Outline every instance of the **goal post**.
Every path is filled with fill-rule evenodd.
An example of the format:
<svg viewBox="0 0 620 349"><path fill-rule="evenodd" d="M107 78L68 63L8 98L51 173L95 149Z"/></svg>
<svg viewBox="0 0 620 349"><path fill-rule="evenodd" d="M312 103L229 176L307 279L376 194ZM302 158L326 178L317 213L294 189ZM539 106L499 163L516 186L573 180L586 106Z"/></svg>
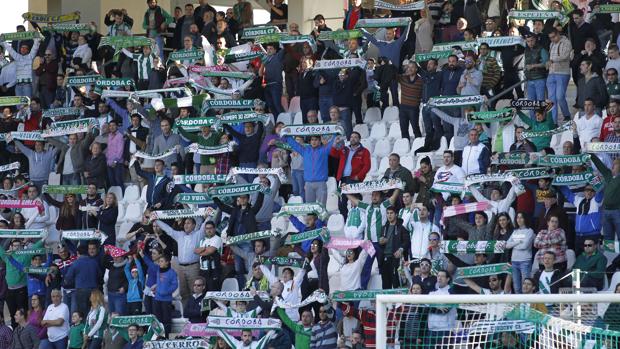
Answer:
<svg viewBox="0 0 620 349"><path fill-rule="evenodd" d="M579 294L544 294L424 295L378 295L376 299L376 339L377 349L451 348L460 349L530 348L545 349L620 349L620 332L613 330L620 328L620 293L583 293ZM435 316L435 325L442 331L433 331L430 325L432 316ZM420 326L428 326L423 331Z"/></svg>

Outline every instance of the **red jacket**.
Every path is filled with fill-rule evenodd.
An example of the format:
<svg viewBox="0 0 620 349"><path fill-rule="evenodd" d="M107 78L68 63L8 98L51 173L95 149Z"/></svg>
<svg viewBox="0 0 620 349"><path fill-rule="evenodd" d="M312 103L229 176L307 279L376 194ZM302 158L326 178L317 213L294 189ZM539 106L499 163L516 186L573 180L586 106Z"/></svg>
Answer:
<svg viewBox="0 0 620 349"><path fill-rule="evenodd" d="M351 162L351 168L352 166L350 177L353 179L360 181L364 181L366 175L369 171L371 166L370 154L369 151L360 144L360 145L353 156ZM339 149L333 147L330 152L330 156L339 159L339 163L336 178L339 181L342 177L346 162L349 155L350 147L343 147Z"/></svg>
<svg viewBox="0 0 620 349"><path fill-rule="evenodd" d="M603 121L601 128L600 137L600 141L603 142L607 136L608 135L613 133L614 132L613 127L613 119L617 116L615 115L608 115ZM588 141L590 140L585 140Z"/></svg>

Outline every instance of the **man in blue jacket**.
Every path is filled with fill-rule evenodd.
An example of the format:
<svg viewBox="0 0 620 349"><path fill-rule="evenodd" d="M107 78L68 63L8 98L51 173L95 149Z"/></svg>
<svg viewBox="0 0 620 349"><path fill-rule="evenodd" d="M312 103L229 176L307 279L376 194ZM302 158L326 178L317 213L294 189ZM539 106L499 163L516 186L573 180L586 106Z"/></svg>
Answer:
<svg viewBox="0 0 620 349"><path fill-rule="evenodd" d="M304 176L305 186L304 184L306 202L310 203L315 202L326 204L327 196L327 188L326 183L328 176L328 156L336 138L335 135L326 143L321 144L321 137L317 135L310 136L310 145L301 145L295 141L293 137L287 136L286 138L287 144L291 146L293 150L301 155L304 159Z"/></svg>
<svg viewBox="0 0 620 349"><path fill-rule="evenodd" d="M169 195L172 190L172 186L168 183L172 183L172 179L166 176L164 172L165 164L163 160L157 159L154 164L155 173L146 172L142 170L138 161L135 161L135 167L136 173L147 181L147 189L146 198L148 206L157 209L162 209L167 207L169 203L170 195Z"/></svg>
<svg viewBox="0 0 620 349"><path fill-rule="evenodd" d="M84 314L88 314L90 307L90 300L89 300L91 291L97 288L99 279L101 275L101 270L99 264L95 258L91 258L88 253L88 246L85 244L81 244L78 248L78 259L71 264L65 278L69 284L73 283L75 285L76 291L77 310Z"/></svg>
<svg viewBox="0 0 620 349"><path fill-rule="evenodd" d="M448 57L448 62L441 71L440 84L440 95L445 96L451 96L460 95L457 91L457 87L464 70L464 68L458 65L458 58L455 54ZM444 122L443 125L444 135L448 143L449 143L454 133L454 129L452 125ZM460 109L458 108L449 108L443 111L454 117L459 117Z"/></svg>
<svg viewBox="0 0 620 349"><path fill-rule="evenodd" d="M265 44L265 47L267 54L264 61L265 71L264 75L266 84L265 97L268 107L272 114L277 117L280 113L284 112L281 101L283 85L282 83L283 61L285 50L283 49L277 52L277 45L273 43Z"/></svg>

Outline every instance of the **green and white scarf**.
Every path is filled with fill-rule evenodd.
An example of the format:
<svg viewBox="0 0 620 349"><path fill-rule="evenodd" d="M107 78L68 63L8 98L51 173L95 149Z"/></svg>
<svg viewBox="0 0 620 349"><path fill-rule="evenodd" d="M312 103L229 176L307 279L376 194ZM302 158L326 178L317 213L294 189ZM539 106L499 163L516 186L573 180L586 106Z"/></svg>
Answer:
<svg viewBox="0 0 620 349"><path fill-rule="evenodd" d="M150 154L142 151L138 151L132 155L132 157L129 163L129 167L133 166L134 162L139 158L153 160L163 159L177 153L177 149L176 148L172 148L162 153L156 154Z"/></svg>
<svg viewBox="0 0 620 349"><path fill-rule="evenodd" d="M456 272L456 276L460 278L473 278L487 276L502 274L512 274L512 266L508 263L498 263L496 264L488 264L479 266L463 267L458 268Z"/></svg>
<svg viewBox="0 0 620 349"><path fill-rule="evenodd" d="M2 172L6 172L19 169L20 167L20 162L14 162L9 164L0 166L0 173Z"/></svg>
<svg viewBox="0 0 620 349"><path fill-rule="evenodd" d="M205 208L191 209L169 210L152 211L151 216L151 220L159 219L160 220L174 219L196 217L202 217L206 215L213 217L216 213L214 209L210 207L203 207Z"/></svg>
<svg viewBox="0 0 620 349"><path fill-rule="evenodd" d="M0 97L0 106L7 106L24 105L28 105L30 102L30 98L26 96L2 96L4 97Z"/></svg>
<svg viewBox="0 0 620 349"><path fill-rule="evenodd" d="M340 41L359 38L363 37L361 30L357 29L351 30L345 30L327 31L323 31L319 33L318 40L323 41L333 40L336 41Z"/></svg>
<svg viewBox="0 0 620 349"><path fill-rule="evenodd" d="M506 245L506 241L470 241L448 240L443 240L441 243L441 253L456 254L469 254L486 253L484 254L493 253L498 254L503 253Z"/></svg>
<svg viewBox="0 0 620 349"><path fill-rule="evenodd" d="M354 28L386 28L401 27L408 26L411 22L411 17L402 17L400 18L379 18L359 19L356 24Z"/></svg>
<svg viewBox="0 0 620 349"><path fill-rule="evenodd" d="M22 250L12 251L11 252L7 251L7 255L8 254L15 256L29 256L44 255L48 253L48 250L44 248L38 248L34 249L26 249Z"/></svg>
<svg viewBox="0 0 620 349"><path fill-rule="evenodd" d="M473 123L481 123L502 122L509 121L513 119L514 115L514 110L510 108L504 108L496 111L474 112L468 113L467 118L468 122Z"/></svg>
<svg viewBox="0 0 620 349"><path fill-rule="evenodd" d="M70 194L87 194L88 190L88 185L42 185L42 193L55 194L59 194L63 195Z"/></svg>
<svg viewBox="0 0 620 349"><path fill-rule="evenodd" d="M547 155L537 158L536 164L540 166L552 167L569 166L580 166L585 164L589 162L591 156L588 154L578 154L574 155Z"/></svg>
<svg viewBox="0 0 620 349"><path fill-rule="evenodd" d="M301 302L295 304L286 302L282 298L278 298L274 299L274 306L284 309L295 309L299 308L304 307L312 303L317 302L323 304L327 303L328 299L327 295L321 290L315 290L314 292Z"/></svg>
<svg viewBox="0 0 620 349"><path fill-rule="evenodd" d="M59 121L51 123L51 127L42 131L42 137L45 138L62 136L71 134L87 132L89 131L89 127L96 124L96 120L93 118L88 118L86 119L82 119L66 121Z"/></svg>
<svg viewBox="0 0 620 349"><path fill-rule="evenodd" d="M586 152L599 153L619 153L620 151L620 143L612 143L600 142L594 143L590 142L586 144L585 149Z"/></svg>
<svg viewBox="0 0 620 349"><path fill-rule="evenodd" d="M461 183L451 183L447 182L439 183L435 182L431 187L430 191L438 193L458 194L461 195L464 191L466 195L471 195L471 192L469 192L468 188Z"/></svg>
<svg viewBox="0 0 620 349"><path fill-rule="evenodd" d="M264 52L260 51L249 51L251 52L232 53L226 54L224 60L226 64L242 62L252 60L258 58L259 58L263 59L266 55Z"/></svg>
<svg viewBox="0 0 620 349"><path fill-rule="evenodd" d="M192 143L187 148L186 146L185 151L191 153L197 153L201 155L214 155L228 153L234 151L235 142L232 141L228 143L216 146L203 146L196 143Z"/></svg>
<svg viewBox="0 0 620 349"><path fill-rule="evenodd" d="M110 324L111 327L115 327L126 328L133 324L135 324L141 327L148 327L147 331L143 337L146 340L153 340L159 337L165 337L165 329L162 323L160 323L156 317L151 314L146 315L120 316L117 316L111 319Z"/></svg>
<svg viewBox="0 0 620 349"><path fill-rule="evenodd" d="M99 75L87 75L83 76L71 76L66 79L66 85L69 86L81 86L92 85L96 83L99 78L100 80L101 76Z"/></svg>
<svg viewBox="0 0 620 349"><path fill-rule="evenodd" d="M478 95L474 95L470 96L451 96L433 97L429 99L428 104L429 106L438 107L457 107L472 106L476 106L480 105L484 103L484 96Z"/></svg>
<svg viewBox="0 0 620 349"><path fill-rule="evenodd" d="M260 122L266 125L269 121L269 116L265 114L258 114L254 112L248 112L237 112L227 113L217 117L217 121L215 123L216 127L220 127L220 125L226 124L233 125L240 124L248 122Z"/></svg>
<svg viewBox="0 0 620 349"><path fill-rule="evenodd" d="M41 39L42 35L38 32L29 31L25 31L23 32L18 32L6 33L0 34L0 41L4 42L7 41L15 41L26 40Z"/></svg>
<svg viewBox="0 0 620 349"><path fill-rule="evenodd" d="M516 10L512 9L514 10L510 10L508 16L513 19L537 20L558 19L565 17L559 11L549 10L544 11L536 10Z"/></svg>
<svg viewBox="0 0 620 349"><path fill-rule="evenodd" d="M17 238L30 239L43 238L46 234L46 229L29 229L25 230L19 229L0 229L0 238L5 238L12 239Z"/></svg>
<svg viewBox="0 0 620 349"><path fill-rule="evenodd" d="M226 245L230 245L258 240L266 239L272 237L281 236L281 230L262 230L264 231L259 231L252 233L234 236L228 236L226 241Z"/></svg>
<svg viewBox="0 0 620 349"><path fill-rule="evenodd" d="M522 193L525 191L520 181L517 177L510 173L497 173L493 174L483 174L471 175L467 176L464 182L464 186L468 187L474 184L492 182L510 182L514 186L517 191L517 194Z"/></svg>
<svg viewBox="0 0 620 349"><path fill-rule="evenodd" d="M195 61L199 60L204 59L204 51L197 49L192 49L188 50L181 50L170 53L168 60L169 61L185 61L183 60Z"/></svg>
<svg viewBox="0 0 620 349"><path fill-rule="evenodd" d="M375 3L375 8L388 10L401 11L410 11L421 10L425 8L425 1L421 1L406 3L408 4L397 5L381 0L375 0L374 5Z"/></svg>
<svg viewBox="0 0 620 349"><path fill-rule="evenodd" d="M201 75L207 77L212 77L229 78L247 80L252 79L256 76L254 74L246 72L228 71L205 71L201 73Z"/></svg>
<svg viewBox="0 0 620 349"><path fill-rule="evenodd" d="M520 99L518 100L514 100L510 101L510 107L514 108L518 108L520 110L535 110L548 107L547 106L547 102L545 101L530 100L524 99Z"/></svg>
<svg viewBox="0 0 620 349"><path fill-rule="evenodd" d="M295 215L296 216L301 215L314 214L318 216L322 220L328 217L328 213L324 206L320 203L314 202L316 203L300 203L286 204L282 206L278 214L278 217Z"/></svg>
<svg viewBox="0 0 620 349"><path fill-rule="evenodd" d="M95 85L98 87L131 87L135 86L135 81L131 78L101 78L96 81Z"/></svg>
<svg viewBox="0 0 620 349"><path fill-rule="evenodd" d="M86 32L91 33L95 31L94 27L89 23L56 23L46 27L42 30L62 33L71 32Z"/></svg>
<svg viewBox="0 0 620 349"><path fill-rule="evenodd" d="M44 141L44 139L41 132L39 131L31 131L27 132L19 131L12 131L14 132L10 132L10 135L11 139L17 140L34 141Z"/></svg>
<svg viewBox="0 0 620 349"><path fill-rule="evenodd" d="M438 51L445 51L449 50L451 51L454 47L458 47L462 50L474 50L476 49L478 45L477 41L473 40L471 41L448 42L443 43L435 44L432 49L433 52Z"/></svg>
<svg viewBox="0 0 620 349"><path fill-rule="evenodd" d="M240 34L241 39L252 39L258 37L278 33L281 31L275 26L260 26L254 27L244 28Z"/></svg>
<svg viewBox="0 0 620 349"><path fill-rule="evenodd" d="M71 240L100 240L104 234L98 232L94 230L62 230L62 239Z"/></svg>
<svg viewBox="0 0 620 349"><path fill-rule="evenodd" d="M452 50L443 50L441 51L435 51L427 53L421 53L415 54L415 60L418 64L419 63L431 60L432 59L436 59L436 60L448 58L449 56L453 54Z"/></svg>
<svg viewBox="0 0 620 349"><path fill-rule="evenodd" d="M206 205L213 204L213 200L205 193L180 193L176 195L174 202L184 204L202 205Z"/></svg>
<svg viewBox="0 0 620 349"><path fill-rule="evenodd" d="M369 290L345 291L335 291L332 293L330 298L334 301L338 302L355 301L364 301L362 300L374 301L378 295L408 294L408 288L400 288L398 289L391 289Z"/></svg>
<svg viewBox="0 0 620 349"><path fill-rule="evenodd" d="M555 176L553 180L552 185L559 186L578 186L588 184L593 184L590 182L594 181L595 176L596 177L592 171L585 171L587 172L564 174L559 174Z"/></svg>
<svg viewBox="0 0 620 349"><path fill-rule="evenodd" d="M196 175L174 175L173 179L175 184L221 184L226 183L227 179L227 175L223 174L198 174ZM204 192L200 194L206 195Z"/></svg>
<svg viewBox="0 0 620 349"><path fill-rule="evenodd" d="M252 296L250 291L210 291L206 293L204 299L212 300L213 299L219 300L234 301L245 301L249 302L254 300L254 297ZM258 291L257 294L261 299L266 300L270 299L269 293L262 291Z"/></svg>
<svg viewBox="0 0 620 349"><path fill-rule="evenodd" d="M571 122L568 122L555 129L546 131L525 131L522 133L522 137L525 138L552 137L551 136L570 130L571 126Z"/></svg>
<svg viewBox="0 0 620 349"><path fill-rule="evenodd" d="M257 256L259 262L265 265L288 266L296 268L302 268L305 260L301 258L281 257L271 257Z"/></svg>
<svg viewBox="0 0 620 349"><path fill-rule="evenodd" d="M535 163L533 155L540 156L540 153L515 152L510 153L497 153L497 159L492 159L492 164L507 165L527 165Z"/></svg>
<svg viewBox="0 0 620 349"><path fill-rule="evenodd" d="M358 67L362 69L365 69L367 63L366 60L359 58L348 58L346 59L319 60L318 60L313 67L313 70L339 69L351 68Z"/></svg>
<svg viewBox="0 0 620 349"><path fill-rule="evenodd" d="M311 240L320 239L324 242L328 242L330 238L330 234L326 227L316 229L295 234L289 235L288 239L285 242L286 245L293 245L298 244L305 241Z"/></svg>
<svg viewBox="0 0 620 349"><path fill-rule="evenodd" d="M264 175L272 175L277 176L280 182L286 182L287 178L284 171L281 167L275 168L252 168L236 167L231 168L227 179L234 180L236 176L241 174Z"/></svg>
<svg viewBox="0 0 620 349"><path fill-rule="evenodd" d="M280 320L272 318L239 318L227 317L209 316L207 320L210 328L221 329L241 329L264 330L281 330L282 324Z"/></svg>
<svg viewBox="0 0 620 349"><path fill-rule="evenodd" d="M218 118L215 117L198 117L194 118L180 118L176 119L174 124L175 128L182 127L185 131L190 132L200 131L202 127L209 127L215 124Z"/></svg>
<svg viewBox="0 0 620 349"><path fill-rule="evenodd" d="M525 40L520 36L502 36L498 37L492 36L494 37L479 37L477 40L478 44L487 43L491 48L515 46L516 45L525 46Z"/></svg>
<svg viewBox="0 0 620 349"><path fill-rule="evenodd" d="M598 5L598 10L592 12L599 13L608 13L612 14L615 13L620 13L620 4L600 4L602 5Z"/></svg>
<svg viewBox="0 0 620 349"><path fill-rule="evenodd" d="M254 106L254 100L246 99L239 100L227 99L208 99L203 102L203 112L209 109L252 109Z"/></svg>
<svg viewBox="0 0 620 349"><path fill-rule="evenodd" d="M393 179L387 180L383 179L381 180L376 180L361 182L360 183L346 184L342 185L340 189L342 194L371 193L377 191L384 191L396 189L400 189L402 190L404 186L402 181L399 179Z"/></svg>
<svg viewBox="0 0 620 349"><path fill-rule="evenodd" d="M205 349L211 347L206 339L176 339L174 340L164 340L148 341L144 342L143 347L145 349L184 349L188 348Z"/></svg>
<svg viewBox="0 0 620 349"><path fill-rule="evenodd" d="M275 33L273 34L265 35L255 38L255 43L262 43L260 44L278 42L282 44L291 44L303 42L308 42L311 46L315 45L314 42L314 38L310 35L290 35L286 33Z"/></svg>
<svg viewBox="0 0 620 349"><path fill-rule="evenodd" d="M23 269L24 273L29 274L46 275L49 273L50 269L51 268L45 267L34 267L30 266L28 267L24 267Z"/></svg>
<svg viewBox="0 0 620 349"><path fill-rule="evenodd" d="M515 176L521 180L537 179L553 177L554 175L550 168L538 167L540 168L535 168L513 169L505 172L510 173Z"/></svg>
<svg viewBox="0 0 620 349"><path fill-rule="evenodd" d="M133 47L148 46L152 46L153 41L149 38L141 36L106 36L101 38L100 42L99 47L104 46L112 46L118 51L123 48Z"/></svg>
<svg viewBox="0 0 620 349"><path fill-rule="evenodd" d="M334 124L318 124L316 125L292 125L286 126L281 130L280 135L281 137L288 136L317 136L338 134L339 135L345 135L344 129L342 126Z"/></svg>
<svg viewBox="0 0 620 349"><path fill-rule="evenodd" d="M265 194L270 192L270 188L265 188L260 184L248 184L228 185L216 187L209 188L208 193L211 197L230 197L244 195L250 195L259 192L265 193Z"/></svg>
<svg viewBox="0 0 620 349"><path fill-rule="evenodd" d="M61 116L78 116L81 114L81 110L78 108L70 107L66 107L68 108L57 108L45 110L43 112L43 117L54 119Z"/></svg>

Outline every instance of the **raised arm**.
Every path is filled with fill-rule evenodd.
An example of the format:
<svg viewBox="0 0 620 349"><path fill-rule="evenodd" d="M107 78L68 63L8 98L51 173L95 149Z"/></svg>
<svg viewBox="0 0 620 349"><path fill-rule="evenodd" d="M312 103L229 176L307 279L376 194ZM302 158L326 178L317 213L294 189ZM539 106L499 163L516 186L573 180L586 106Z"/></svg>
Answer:
<svg viewBox="0 0 620 349"><path fill-rule="evenodd" d="M431 111L438 117L443 121L444 121L453 125L454 125L455 128L458 127L461 118L453 117L449 115L443 111L437 108L432 108Z"/></svg>
<svg viewBox="0 0 620 349"><path fill-rule="evenodd" d="M178 240L182 238L184 234L181 232L175 230L167 224L160 220L155 220L155 224L156 224L165 232L170 236L176 240Z"/></svg>

